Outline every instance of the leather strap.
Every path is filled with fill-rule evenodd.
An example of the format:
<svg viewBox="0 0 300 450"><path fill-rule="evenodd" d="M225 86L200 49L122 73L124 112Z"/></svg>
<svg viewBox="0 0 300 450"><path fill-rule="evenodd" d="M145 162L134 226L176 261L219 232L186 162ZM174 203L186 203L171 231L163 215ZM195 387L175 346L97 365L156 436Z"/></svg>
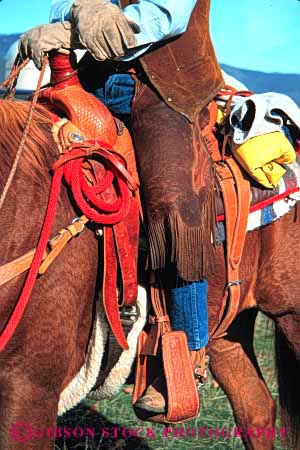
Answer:
<svg viewBox="0 0 300 450"><path fill-rule="evenodd" d="M237 166L234 160L230 158L226 161L226 165L222 167L218 165L217 168L218 179L223 195L225 214L226 236L226 259L227 283L222 301L222 307L220 311L219 324L212 332L211 338L215 339L224 336L228 328L234 319L238 311L240 298L240 289L241 281L239 278L239 266L241 259L245 240L250 204L250 189L249 182L243 178L241 171ZM226 314L224 312L227 305Z"/></svg>
<svg viewBox="0 0 300 450"><path fill-rule="evenodd" d="M215 164L218 181L222 192L225 214L226 238L226 260L227 282L222 300L218 323L211 333L211 339L215 339L224 336L228 328L234 319L238 311L240 298L240 289L241 281L239 278L239 266L243 251L247 228L247 224L250 206L250 183L245 178L239 167L232 156L225 156L225 145L229 139L225 136L221 154L218 146L218 142L213 133L213 129L216 121L217 111L217 106L215 102L211 102L209 106L210 117L209 124L203 129L203 135L206 139Z"/></svg>
<svg viewBox="0 0 300 450"><path fill-rule="evenodd" d="M127 170L122 162L123 158L119 155L113 153L114 149L107 144L98 140L88 140L83 143L77 144L72 144L69 149L78 149L76 156L77 159L96 154L105 158L106 162L109 163L118 170L129 184L132 190L138 189L138 183L131 175ZM64 153L53 165L53 170L56 170L67 162L74 159L74 156L69 153Z"/></svg>
<svg viewBox="0 0 300 450"><path fill-rule="evenodd" d="M155 316L149 316L149 322L151 325L148 335L141 350L141 355L149 355L156 356L158 348L159 339L162 335L168 331L171 331L170 319L167 313L166 303L164 291L160 286L156 285L151 285L150 290L151 302Z"/></svg>
<svg viewBox="0 0 300 450"><path fill-rule="evenodd" d="M243 173L233 158L230 158L226 161L233 176L237 197L238 207L237 214L238 212L236 223L235 232L233 239L229 262L232 269L235 270L239 267L241 260L243 250L246 236L247 227L250 205L250 184L248 180L244 177Z"/></svg>
<svg viewBox="0 0 300 450"><path fill-rule="evenodd" d="M113 230L118 259L122 278L123 292L123 299L120 306L130 306L136 303L138 286L137 281L137 264L138 254L139 232L139 208L138 201L131 196L129 213L123 221L113 226Z"/></svg>
<svg viewBox="0 0 300 450"><path fill-rule="evenodd" d="M79 218L76 218L69 226L60 230L56 236L49 241L50 251L45 251L39 271L40 275L44 274L48 268L71 239L79 234L83 231L84 227L88 220L84 215ZM30 268L36 249L33 249L24 255L0 267L0 287L28 270Z"/></svg>
<svg viewBox="0 0 300 450"><path fill-rule="evenodd" d="M27 271L31 265L35 252L35 248L21 257L17 258L10 262L5 264L0 267L0 286L2 286L6 283L10 281L21 274ZM47 252L46 251L43 256L44 260L47 256Z"/></svg>
<svg viewBox="0 0 300 450"><path fill-rule="evenodd" d="M87 217L83 215L79 218L74 220L68 227L63 229L58 232L57 236L50 240L49 245L51 249L46 258L41 265L39 271L40 276L45 273L49 267L53 262L59 255L68 242L73 238L78 235L84 230L85 224L89 221Z"/></svg>
<svg viewBox="0 0 300 450"><path fill-rule="evenodd" d="M139 226L138 203L131 197L129 213L125 219L112 227L104 227L104 259L103 290L103 302L106 315L112 331L119 345L124 349L129 348L124 334L120 318L119 308L124 305L129 306L136 302L138 289L137 282L137 260L138 246ZM122 279L122 301L119 302L117 294L117 272L119 262Z"/></svg>
<svg viewBox="0 0 300 450"><path fill-rule="evenodd" d="M117 292L117 262L114 238L112 227L104 227L104 262L103 285L103 303L106 316L112 331L117 341L121 347L126 350L129 348L121 323L119 311L119 306Z"/></svg>
<svg viewBox="0 0 300 450"><path fill-rule="evenodd" d="M148 356L142 354L142 350L144 347L148 338L147 334L144 330L139 334L137 353L137 365L135 373L134 389L132 399L132 404L136 403L139 397L141 397L145 391L147 387L147 376Z"/></svg>

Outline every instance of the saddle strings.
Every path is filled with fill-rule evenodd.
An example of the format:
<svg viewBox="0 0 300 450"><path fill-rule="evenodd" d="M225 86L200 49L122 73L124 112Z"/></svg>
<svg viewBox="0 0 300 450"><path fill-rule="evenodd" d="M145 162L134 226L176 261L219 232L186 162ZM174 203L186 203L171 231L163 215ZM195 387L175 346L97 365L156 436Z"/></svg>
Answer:
<svg viewBox="0 0 300 450"><path fill-rule="evenodd" d="M35 109L38 99L43 79L48 62L48 58L45 56L43 60L42 69L41 69L37 85L37 87L31 100L26 119L25 124L24 130L19 144L17 150L15 158L7 180L0 198L0 210L1 210L9 189L11 185L21 156L25 146L26 141L30 127L31 122ZM29 57L18 66L18 56L15 63L12 68L11 72L8 78L0 85L0 89L4 87L7 87L5 94L11 97L14 93L15 87L14 85L20 72L29 62Z"/></svg>
<svg viewBox="0 0 300 450"><path fill-rule="evenodd" d="M20 72L30 61L29 57L28 59L27 57L22 63L19 55L17 55L8 77L4 80L2 84L0 84L0 89L6 88L6 90L4 94L4 99L9 93L9 96L12 89L12 87L16 82Z"/></svg>

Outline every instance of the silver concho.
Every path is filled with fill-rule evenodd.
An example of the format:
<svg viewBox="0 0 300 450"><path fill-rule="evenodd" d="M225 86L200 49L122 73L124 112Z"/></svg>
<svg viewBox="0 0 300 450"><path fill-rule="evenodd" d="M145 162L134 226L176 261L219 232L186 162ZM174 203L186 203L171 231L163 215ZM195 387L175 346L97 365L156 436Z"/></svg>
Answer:
<svg viewBox="0 0 300 450"><path fill-rule="evenodd" d="M77 132L72 132L69 134L69 138L71 141L78 142L83 142L84 140L84 136Z"/></svg>

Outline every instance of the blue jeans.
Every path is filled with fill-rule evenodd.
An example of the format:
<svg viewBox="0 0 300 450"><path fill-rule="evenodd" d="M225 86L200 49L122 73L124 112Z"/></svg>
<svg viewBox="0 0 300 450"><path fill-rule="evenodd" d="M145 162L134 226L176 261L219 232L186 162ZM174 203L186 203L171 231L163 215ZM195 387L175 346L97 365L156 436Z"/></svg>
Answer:
<svg viewBox="0 0 300 450"><path fill-rule="evenodd" d="M115 115L120 116L127 116L131 114L131 103L133 98L135 86L135 82L132 77L128 74L116 74L109 76L105 84L105 85L95 91L94 95L102 101Z"/></svg>
<svg viewBox="0 0 300 450"><path fill-rule="evenodd" d="M207 290L207 280L197 281L186 285L169 290L169 312L173 331L174 330L181 330L186 333L189 347L190 350L197 350L203 347L207 344L209 339L208 326Z"/></svg>

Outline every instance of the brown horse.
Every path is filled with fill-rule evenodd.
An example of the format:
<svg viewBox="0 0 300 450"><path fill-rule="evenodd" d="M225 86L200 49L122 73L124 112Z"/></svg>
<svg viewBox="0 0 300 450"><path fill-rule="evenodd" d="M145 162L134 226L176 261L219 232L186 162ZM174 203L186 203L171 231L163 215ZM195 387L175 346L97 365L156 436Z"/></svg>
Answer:
<svg viewBox="0 0 300 450"><path fill-rule="evenodd" d="M291 430L291 443L289 449L299 449L300 377L299 353L300 335L298 329L300 318L300 301L297 297L300 287L296 271L300 255L298 243L299 227L296 214L292 212L280 220L259 230L248 233L240 271L242 282L242 299L239 312L226 337L211 341L209 348L212 372L228 396L233 408L237 424L245 430L253 428L253 433L244 436L245 447L250 450L271 450L274 444L267 434L260 436L254 430L273 428L275 419L275 405L258 367L253 348L253 331L256 314L259 309L275 320L277 340L276 351L278 361L280 398L284 416ZM28 423L33 427L55 427L59 395L82 366L90 334L93 314L93 303L97 282L98 245L92 230L87 230L81 237L70 243L45 276L38 280L23 318L10 342L0 356L0 393L1 397L0 420L0 450L24 449L24 443L15 442L11 433L13 425L20 422ZM46 205L51 179L49 171L58 154L51 132L51 122L46 111L41 107L37 107L24 152L1 212L2 250L0 260L1 265L22 255L36 245ZM0 101L0 186L1 192L9 174L23 130L28 104ZM209 312L210 324L213 329L219 314L220 302L226 282L224 248L218 246L216 274L209 281ZM22 286L25 277L21 276L0 288L0 328L5 325ZM69 198L67 188L62 188L53 231L70 223L76 214ZM34 439L25 446L29 450L51 450L54 444L46 435Z"/></svg>
<svg viewBox="0 0 300 450"><path fill-rule="evenodd" d="M209 351L212 373L229 398L237 423L245 432L243 439L246 449L263 450L273 450L273 442L268 431L275 426L276 407L258 366L253 346L254 323L259 309L274 320L276 329L276 353L281 411L284 426L288 429L286 444L290 450L299 449L299 436L300 390L299 386L300 366L299 353L300 336L299 332L300 320L300 284L294 270L300 255L298 242L300 234L299 220L295 211L288 214L283 218L265 227L247 234L240 270L240 278L242 282L241 303L238 314L229 329L226 337L210 342ZM220 245L217 249L217 275L209 280L209 320L213 327L218 310L217 299L221 298L226 280L225 271L224 249ZM263 430L260 435L259 428Z"/></svg>
<svg viewBox="0 0 300 450"><path fill-rule="evenodd" d="M0 387L1 397L0 420L1 425L0 448L7 450L24 448L24 443L17 443L10 434L13 424L20 422L31 424L37 427L44 425L52 427L56 424L58 404L60 393L82 366L90 332L93 313L93 300L97 283L98 243L92 230L86 230L80 238L70 243L57 261L49 270L48 275L38 279L23 318L15 333L5 349L0 355ZM30 133L12 185L4 202L0 219L3 236L1 248L0 266L19 257L36 246L41 228L51 181L50 168L58 156L58 150L51 134L51 124L48 113L38 106L31 126ZM16 148L22 134L29 103L14 103L6 101L0 101L1 142L0 147L1 162L0 175L0 186L1 192L8 176L15 156ZM20 276L0 288L1 317L0 324L2 330L19 295L25 276ZM77 215L69 199L67 189L62 188L53 229L54 233L71 222ZM27 448L34 449L53 449L53 442L46 437L39 439L33 439Z"/></svg>

